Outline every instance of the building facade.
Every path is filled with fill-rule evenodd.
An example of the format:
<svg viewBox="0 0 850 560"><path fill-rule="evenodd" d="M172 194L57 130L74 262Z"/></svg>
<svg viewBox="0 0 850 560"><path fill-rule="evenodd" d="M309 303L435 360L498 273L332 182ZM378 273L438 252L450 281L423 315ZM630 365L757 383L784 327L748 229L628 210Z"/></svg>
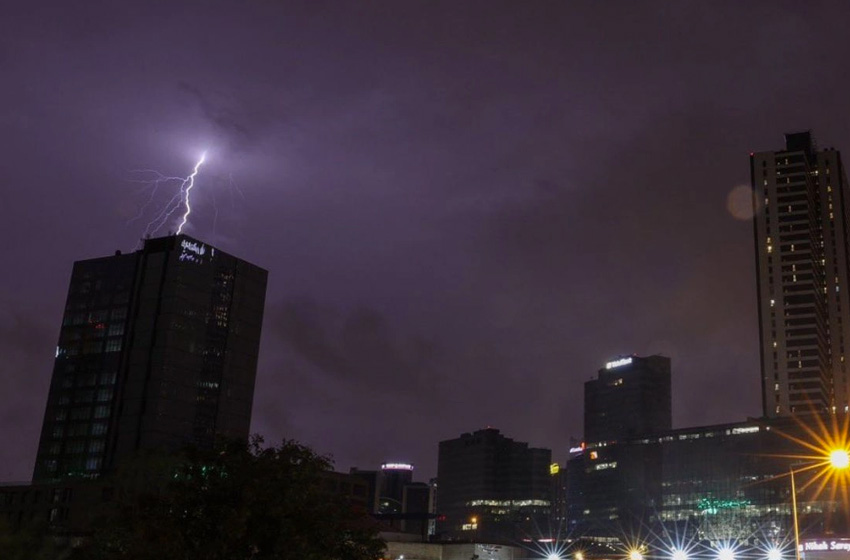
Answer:
<svg viewBox="0 0 850 560"><path fill-rule="evenodd" d="M655 535L655 550L670 550L674 543L663 540L675 536L680 546L718 547L724 543L750 547L790 546L789 535L793 538L791 469L795 469L799 523L802 538L847 534L850 510L845 502L846 481L825 476L823 461L810 446L830 440L843 424L844 418L807 416L807 425L786 418L751 420L744 422L669 430L598 447L590 446L568 463L568 528L573 536L626 537L640 534Z"/></svg>
<svg viewBox="0 0 850 560"><path fill-rule="evenodd" d="M672 423L671 363L669 358L662 356L639 357L634 355L619 358L608 362L599 370L597 378L586 382L584 388L584 421L585 443L589 445L604 442L611 442L644 434L671 429Z"/></svg>
<svg viewBox="0 0 850 560"><path fill-rule="evenodd" d="M466 433L455 439L440 442L438 461L437 537L444 540L458 540L480 542L517 542L530 538L540 538L540 528L548 528L551 503L551 483L550 478L551 450L529 447L528 443L518 442L504 436L496 429L488 428L471 433Z"/></svg>
<svg viewBox="0 0 850 560"><path fill-rule="evenodd" d="M184 235L145 240L143 248L132 253L75 262L60 333L33 478L37 482L79 477L92 478L117 467L120 462L141 450L174 450L188 444L209 448L218 437L248 438L267 278L267 271Z"/></svg>
<svg viewBox="0 0 850 560"><path fill-rule="evenodd" d="M817 150L810 132L786 134L784 149L750 154L750 167L755 209L754 229L755 235L763 411L766 417L784 416L806 409L841 411L850 411L847 353L850 348L850 327L847 323L850 292L848 265L850 215L847 180L840 153L833 149Z"/></svg>

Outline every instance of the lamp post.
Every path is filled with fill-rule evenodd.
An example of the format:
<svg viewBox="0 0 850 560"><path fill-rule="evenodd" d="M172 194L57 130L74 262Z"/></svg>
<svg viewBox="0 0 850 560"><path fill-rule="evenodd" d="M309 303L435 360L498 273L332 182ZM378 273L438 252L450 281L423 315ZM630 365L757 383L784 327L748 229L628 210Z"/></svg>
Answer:
<svg viewBox="0 0 850 560"><path fill-rule="evenodd" d="M824 464L822 463L809 464L795 470L792 465L789 469L791 482L792 504L792 511L794 531L795 555L795 560L800 560L800 550L799 529L796 494L795 473L823 464L828 468L834 470L842 470L850 467L850 453L844 449L835 449L830 452Z"/></svg>

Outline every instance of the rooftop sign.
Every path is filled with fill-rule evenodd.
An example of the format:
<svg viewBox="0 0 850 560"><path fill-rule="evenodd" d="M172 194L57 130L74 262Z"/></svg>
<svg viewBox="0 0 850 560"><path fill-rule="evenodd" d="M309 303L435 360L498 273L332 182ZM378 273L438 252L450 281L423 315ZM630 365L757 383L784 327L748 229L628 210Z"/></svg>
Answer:
<svg viewBox="0 0 850 560"><path fill-rule="evenodd" d="M414 466L412 464L402 463L385 463L381 465L381 470L403 470L410 471L414 470Z"/></svg>
<svg viewBox="0 0 850 560"><path fill-rule="evenodd" d="M633 361L632 357L627 357L605 363L605 369L612 369L631 364Z"/></svg>

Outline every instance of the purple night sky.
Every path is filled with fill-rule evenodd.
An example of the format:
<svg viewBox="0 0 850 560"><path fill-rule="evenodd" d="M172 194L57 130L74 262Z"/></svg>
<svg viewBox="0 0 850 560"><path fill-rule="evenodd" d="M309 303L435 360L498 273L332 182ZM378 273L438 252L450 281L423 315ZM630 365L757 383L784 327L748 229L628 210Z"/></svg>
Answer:
<svg viewBox="0 0 850 560"><path fill-rule="evenodd" d="M134 249L147 220L132 221L149 196L133 170L152 167L170 175L187 175L203 149L209 151L196 185L187 232L271 271L252 427L270 442L292 437L334 456L338 470L376 467L384 460L415 462L419 481L436 474L437 442L489 425L564 459L570 436L581 437L583 383L615 355L663 353L673 359L675 426L743 420L760 412L752 223L732 216L726 199L736 186L749 183L748 152L782 148L784 132L812 128L821 146L850 150L850 35L850 5L844 2L338 2L18 2L0 14L0 250L0 480L27 480L31 475L72 261Z"/></svg>

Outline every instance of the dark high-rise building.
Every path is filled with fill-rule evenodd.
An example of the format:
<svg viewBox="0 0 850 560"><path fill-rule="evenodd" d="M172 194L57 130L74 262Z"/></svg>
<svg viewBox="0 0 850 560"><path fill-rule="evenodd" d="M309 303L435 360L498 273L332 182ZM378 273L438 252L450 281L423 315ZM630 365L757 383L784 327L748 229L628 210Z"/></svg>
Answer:
<svg viewBox="0 0 850 560"><path fill-rule="evenodd" d="M850 327L847 323L850 292L848 265L850 215L847 180L839 152L832 149L818 151L809 131L785 135L785 149L751 154L750 165L756 215L754 220L758 299L763 412L768 417L788 415L803 409L847 411L850 406L850 384L848 377L847 353L850 348Z"/></svg>
<svg viewBox="0 0 850 560"><path fill-rule="evenodd" d="M627 356L606 363L605 368L599 370L597 378L585 382L584 427L586 444L615 441L640 435L670 429L672 424L671 366L669 358L655 355L647 357Z"/></svg>
<svg viewBox="0 0 850 560"><path fill-rule="evenodd" d="M527 443L515 441L502 435L497 429L488 428L471 433L462 434L460 438L439 442L438 471L437 534L441 539L500 542L516 542L531 535L537 538L541 527L548 527L551 488L550 476L551 450L528 447Z"/></svg>
<svg viewBox="0 0 850 560"><path fill-rule="evenodd" d="M144 247L136 252L75 262L72 273L34 472L34 481L79 477L96 477L140 450L173 450L188 444L210 447L218 436L248 438L267 277L266 271L185 235L145 240Z"/></svg>

